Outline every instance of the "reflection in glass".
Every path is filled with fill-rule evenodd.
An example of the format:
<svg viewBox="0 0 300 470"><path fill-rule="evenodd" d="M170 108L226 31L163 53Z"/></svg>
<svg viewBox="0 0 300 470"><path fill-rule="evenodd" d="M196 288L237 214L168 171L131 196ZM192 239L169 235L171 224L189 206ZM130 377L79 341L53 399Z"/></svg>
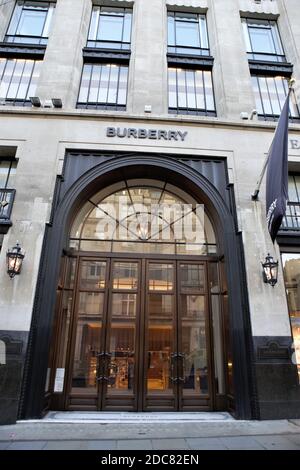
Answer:
<svg viewBox="0 0 300 470"><path fill-rule="evenodd" d="M190 291L203 292L205 288L205 282L204 265L198 264L181 264L180 267L181 289L182 292Z"/></svg>
<svg viewBox="0 0 300 470"><path fill-rule="evenodd" d="M110 345L109 350L111 354L108 369L108 394L111 395L128 393L132 394L134 386L135 366L135 339L136 327L135 323L136 313L136 294L114 293L112 304L112 316L110 338Z"/></svg>
<svg viewBox="0 0 300 470"><path fill-rule="evenodd" d="M84 388L86 392L96 392L97 382L97 356L100 352L101 333L103 312L104 297L104 293L88 292L81 292L79 300L78 317L74 358L72 385L72 391L77 392Z"/></svg>
<svg viewBox="0 0 300 470"><path fill-rule="evenodd" d="M282 259L284 271L284 276L290 319L295 353L292 359L294 363L297 363L298 369L299 381L300 383L300 253L282 253Z"/></svg>
<svg viewBox="0 0 300 470"><path fill-rule="evenodd" d="M115 262L113 266L113 289L128 290L136 289L138 284L138 278L137 280L138 272L138 263L122 262Z"/></svg>
<svg viewBox="0 0 300 470"><path fill-rule="evenodd" d="M184 356L182 359L182 369L184 381L183 390L183 395L204 394L208 394L208 363L207 358L206 335L205 300L205 296L187 295L181 295L181 303L182 307L181 316L182 338L182 351Z"/></svg>
<svg viewBox="0 0 300 470"><path fill-rule="evenodd" d="M86 260L81 263L81 276L80 283L81 289L100 289L105 288L106 264L106 262L98 261L90 261Z"/></svg>
<svg viewBox="0 0 300 470"><path fill-rule="evenodd" d="M149 291L169 291L173 290L174 278L174 267L172 264L168 264L150 263L149 266Z"/></svg>
<svg viewBox="0 0 300 470"><path fill-rule="evenodd" d="M175 370L171 369L174 365L171 359L171 354L174 350L173 327L173 295L149 294L149 300L148 341L147 364L147 387L148 393L170 393L172 389L171 377L176 375Z"/></svg>

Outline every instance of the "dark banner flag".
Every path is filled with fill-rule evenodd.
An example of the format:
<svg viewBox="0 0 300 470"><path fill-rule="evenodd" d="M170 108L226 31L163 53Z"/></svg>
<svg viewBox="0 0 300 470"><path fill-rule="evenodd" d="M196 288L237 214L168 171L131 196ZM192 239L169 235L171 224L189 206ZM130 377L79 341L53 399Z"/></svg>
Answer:
<svg viewBox="0 0 300 470"><path fill-rule="evenodd" d="M266 186L266 212L268 228L273 244L281 224L286 211L286 205L288 198L288 135L289 113L289 93L283 108L281 114L272 144L269 153L267 169Z"/></svg>

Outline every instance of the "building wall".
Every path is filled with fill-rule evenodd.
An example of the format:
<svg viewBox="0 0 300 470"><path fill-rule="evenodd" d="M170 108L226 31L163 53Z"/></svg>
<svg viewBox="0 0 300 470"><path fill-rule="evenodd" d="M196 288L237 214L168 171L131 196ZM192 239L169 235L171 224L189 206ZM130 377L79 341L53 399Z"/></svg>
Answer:
<svg viewBox="0 0 300 470"><path fill-rule="evenodd" d="M261 4L248 0L170 0L110 1L111 5L133 5L134 13L127 112L76 110L76 104L82 68L82 49L86 42L92 5L91 0L58 0L52 30L44 60L36 94L42 99L62 98L63 110L8 107L0 107L0 146L3 153L8 146L16 147L18 162L16 184L17 193L12 216L13 226L5 236L0 258L0 329L13 339L15 334L23 337L23 356L30 326L42 248L45 225L49 220L56 176L61 174L66 149L74 149L152 152L227 158L230 182L234 185L239 229L243 234L252 333L255 346L267 343L261 338L274 337L286 347L290 340L290 327L282 271L280 267L278 283L274 289L262 282L261 262L269 252L279 259L278 245L273 246L266 229L263 184L260 200L253 202L251 197L274 133L275 124L256 121L242 121L240 112L251 112L255 107L247 58L241 28L240 14L264 15L276 18L279 14L279 26L288 59L294 64L296 83L296 94L300 103L300 61L298 44L300 40L300 13L297 0L262 0ZM213 78L217 111L217 118L168 115L166 43L167 34L166 17L166 4L207 13L207 18L211 52L214 58ZM106 137L106 130L108 126L159 129L176 129L188 132L185 142L170 142L151 140L122 139ZM13 280L9 279L5 271L5 252L18 240L26 252L22 274ZM12 10L12 2L0 7L0 40L4 36ZM21 371L17 371L11 393L6 398L13 401L12 408L16 409ZM262 367L258 368L258 394L267 402L267 393L262 384ZM300 124L290 124L290 139L300 141ZM299 162L300 151L290 144L290 162ZM151 115L144 112L145 104L153 106ZM280 390L278 401L289 392ZM270 416L269 406L263 416ZM275 380L282 381L280 373ZM293 400L297 399L295 390Z"/></svg>

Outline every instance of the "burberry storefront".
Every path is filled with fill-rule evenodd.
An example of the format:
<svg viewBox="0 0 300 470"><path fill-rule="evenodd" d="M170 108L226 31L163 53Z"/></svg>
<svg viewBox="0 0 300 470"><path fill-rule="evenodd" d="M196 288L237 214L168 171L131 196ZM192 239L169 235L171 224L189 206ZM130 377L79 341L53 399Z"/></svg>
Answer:
<svg viewBox="0 0 300 470"><path fill-rule="evenodd" d="M250 323L245 282L242 243L236 226L233 188L228 183L226 159L209 159L187 156L183 158L159 154L70 152L66 153L63 174L57 181L51 221L46 232L24 375L21 416L26 418L41 417L46 410L112 410L145 411L230 410L239 418L255 417Z"/></svg>

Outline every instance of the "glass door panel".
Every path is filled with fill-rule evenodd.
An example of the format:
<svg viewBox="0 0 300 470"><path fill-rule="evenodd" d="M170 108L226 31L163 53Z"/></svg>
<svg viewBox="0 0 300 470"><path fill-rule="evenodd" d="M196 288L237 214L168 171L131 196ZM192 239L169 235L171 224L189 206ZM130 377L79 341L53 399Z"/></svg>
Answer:
<svg viewBox="0 0 300 470"><path fill-rule="evenodd" d="M104 293L96 292L79 292L78 316L73 366L72 389L72 393L96 393L97 387L97 366L98 356L101 350L101 333L103 317L104 297Z"/></svg>
<svg viewBox="0 0 300 470"><path fill-rule="evenodd" d="M206 327L205 296L182 294L181 299L182 310L181 311L181 324L182 344L181 350L183 355L182 359L183 383L183 395L191 396L190 395L208 394L208 366L206 342Z"/></svg>
<svg viewBox="0 0 300 470"><path fill-rule="evenodd" d="M124 406L127 409L133 409L137 386L136 373L137 370L136 361L137 350L136 343L139 302L139 279L140 265L138 262L124 261L113 261L111 271L111 279L109 309L106 329L105 364L103 382L105 389L103 407L107 409L113 408L117 402L120 407Z"/></svg>
<svg viewBox="0 0 300 470"><path fill-rule="evenodd" d="M107 281L107 262L105 261L90 259L81 259L80 264L78 278L78 291L76 305L76 327L74 333L75 340L73 343L73 362L71 380L71 395L91 395L96 396L98 392L99 383L98 379L100 372L101 365L99 359L104 348L103 327L106 297L105 293Z"/></svg>
<svg viewBox="0 0 300 470"><path fill-rule="evenodd" d="M147 265L146 284L147 282L146 301L146 320L145 324L146 330L145 357L145 380L146 396L144 400L145 404L145 408L157 408L175 409L175 401L177 369L176 361L174 360L176 348L176 330L175 326L176 310L175 283L175 266L173 263L149 262Z"/></svg>

